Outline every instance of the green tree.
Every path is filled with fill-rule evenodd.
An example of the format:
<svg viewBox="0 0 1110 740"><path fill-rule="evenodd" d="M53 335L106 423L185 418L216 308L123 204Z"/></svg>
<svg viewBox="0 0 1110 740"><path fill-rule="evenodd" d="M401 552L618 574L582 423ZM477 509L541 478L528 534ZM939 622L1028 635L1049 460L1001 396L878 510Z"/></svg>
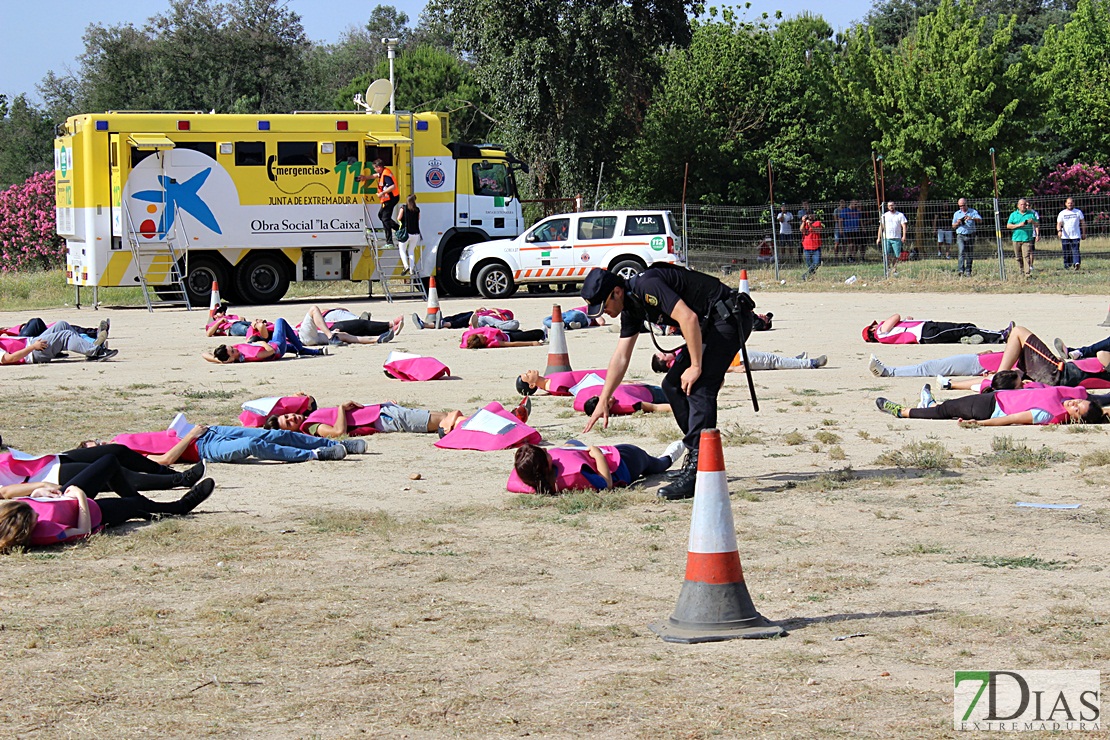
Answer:
<svg viewBox="0 0 1110 740"><path fill-rule="evenodd" d="M5 95L0 95L0 190L25 181L34 173L53 169L53 127L47 115L27 102L26 95L20 94L9 103Z"/></svg>

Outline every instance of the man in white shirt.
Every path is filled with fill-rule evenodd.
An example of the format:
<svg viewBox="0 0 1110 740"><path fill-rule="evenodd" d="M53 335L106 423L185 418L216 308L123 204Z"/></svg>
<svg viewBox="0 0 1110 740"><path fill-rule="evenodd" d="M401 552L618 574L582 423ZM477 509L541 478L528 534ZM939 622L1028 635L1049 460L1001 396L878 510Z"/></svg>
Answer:
<svg viewBox="0 0 1110 740"><path fill-rule="evenodd" d="M1061 241L1064 269L1080 270L1080 242L1085 236L1085 221L1083 212L1079 209L1075 208L1073 199L1069 197L1065 202L1065 209L1058 214L1056 226L1058 235Z"/></svg>
<svg viewBox="0 0 1110 740"><path fill-rule="evenodd" d="M892 260L896 261L901 258L907 233L908 220L902 212L898 211L894 202L890 200L887 204L887 211L882 214L876 244L881 244L882 252L890 250Z"/></svg>

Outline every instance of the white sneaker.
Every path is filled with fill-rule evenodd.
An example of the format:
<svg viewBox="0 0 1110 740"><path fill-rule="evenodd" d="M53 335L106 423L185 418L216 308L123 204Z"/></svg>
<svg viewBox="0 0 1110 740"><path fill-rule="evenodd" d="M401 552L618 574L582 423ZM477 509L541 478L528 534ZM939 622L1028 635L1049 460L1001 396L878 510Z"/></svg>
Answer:
<svg viewBox="0 0 1110 740"><path fill-rule="evenodd" d="M663 455L665 457L669 457L671 461L671 467L682 457L686 450L685 446L682 440L677 440L667 447Z"/></svg>
<svg viewBox="0 0 1110 740"><path fill-rule="evenodd" d="M871 355L868 363L868 367L872 374L878 377L890 377L890 372L880 360L873 355Z"/></svg>
<svg viewBox="0 0 1110 740"><path fill-rule="evenodd" d="M937 400L933 397L930 384L924 384L920 393L920 397L918 407L923 409L927 408L931 408L937 405Z"/></svg>
<svg viewBox="0 0 1110 740"><path fill-rule="evenodd" d="M936 375L935 380L939 388L943 390L951 390L952 386L951 380L945 376L941 375Z"/></svg>

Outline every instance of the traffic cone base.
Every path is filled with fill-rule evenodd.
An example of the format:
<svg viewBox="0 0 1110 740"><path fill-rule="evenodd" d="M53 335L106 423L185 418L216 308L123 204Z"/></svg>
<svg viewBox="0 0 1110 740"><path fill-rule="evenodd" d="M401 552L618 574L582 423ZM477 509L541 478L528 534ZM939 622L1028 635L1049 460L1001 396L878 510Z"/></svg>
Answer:
<svg viewBox="0 0 1110 740"><path fill-rule="evenodd" d="M549 350L547 364L544 375L549 376L554 373L572 371L566 341L561 306L557 304L552 307L551 326L548 337L549 343Z"/></svg>
<svg viewBox="0 0 1110 740"><path fill-rule="evenodd" d="M435 277L433 274L429 279L429 284L427 294L427 311L424 323L431 326L436 329L439 329L441 325L440 315L440 309Z"/></svg>
<svg viewBox="0 0 1110 740"><path fill-rule="evenodd" d="M221 302L221 298L219 290L218 281L213 279L211 286L211 292L209 312L209 317L214 316L214 312L219 306Z"/></svg>
<svg viewBox="0 0 1110 740"><path fill-rule="evenodd" d="M1099 326L1110 327L1110 309L1108 309L1107 315L1103 322L1100 323Z"/></svg>
<svg viewBox="0 0 1110 740"><path fill-rule="evenodd" d="M649 625L650 629L667 642L689 644L737 639L753 639L785 636L787 631L763 618L756 609L747 590L737 545L719 430L704 430L700 439L697 477L691 523L685 579L673 614L665 621Z"/></svg>

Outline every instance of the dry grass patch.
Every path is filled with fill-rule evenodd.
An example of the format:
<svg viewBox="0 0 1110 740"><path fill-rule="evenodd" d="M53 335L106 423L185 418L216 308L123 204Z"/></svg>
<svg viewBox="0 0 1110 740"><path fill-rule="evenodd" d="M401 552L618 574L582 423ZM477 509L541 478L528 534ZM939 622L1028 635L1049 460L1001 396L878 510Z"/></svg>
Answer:
<svg viewBox="0 0 1110 740"><path fill-rule="evenodd" d="M1079 464L1081 469L1085 469L1089 467L1096 467L1110 465L1110 451L1102 450L1084 454L1080 457Z"/></svg>
<svg viewBox="0 0 1110 740"><path fill-rule="evenodd" d="M951 468L960 466L960 461L952 455L941 442L933 441L911 442L899 450L892 450L882 453L874 462L879 465L886 465L906 469L910 468L927 471L945 471Z"/></svg>
<svg viewBox="0 0 1110 740"><path fill-rule="evenodd" d="M397 519L385 511L367 511L352 509L322 509L315 512L310 516L300 518L316 534L352 535L371 534L381 539L388 539L401 526Z"/></svg>
<svg viewBox="0 0 1110 740"><path fill-rule="evenodd" d="M1004 435L992 439L991 444L992 453L983 458L983 462L1004 467L1011 472L1025 472L1047 468L1051 464L1066 461L1070 456L1066 453L1042 445L1039 449L1035 449L1024 443L1010 436Z"/></svg>
<svg viewBox="0 0 1110 740"><path fill-rule="evenodd" d="M545 509L554 509L561 514L568 516L591 512L606 512L624 509L632 504L635 497L621 488L607 491L583 490L566 491L554 496L523 494L512 497L508 503L509 508L526 510Z"/></svg>

